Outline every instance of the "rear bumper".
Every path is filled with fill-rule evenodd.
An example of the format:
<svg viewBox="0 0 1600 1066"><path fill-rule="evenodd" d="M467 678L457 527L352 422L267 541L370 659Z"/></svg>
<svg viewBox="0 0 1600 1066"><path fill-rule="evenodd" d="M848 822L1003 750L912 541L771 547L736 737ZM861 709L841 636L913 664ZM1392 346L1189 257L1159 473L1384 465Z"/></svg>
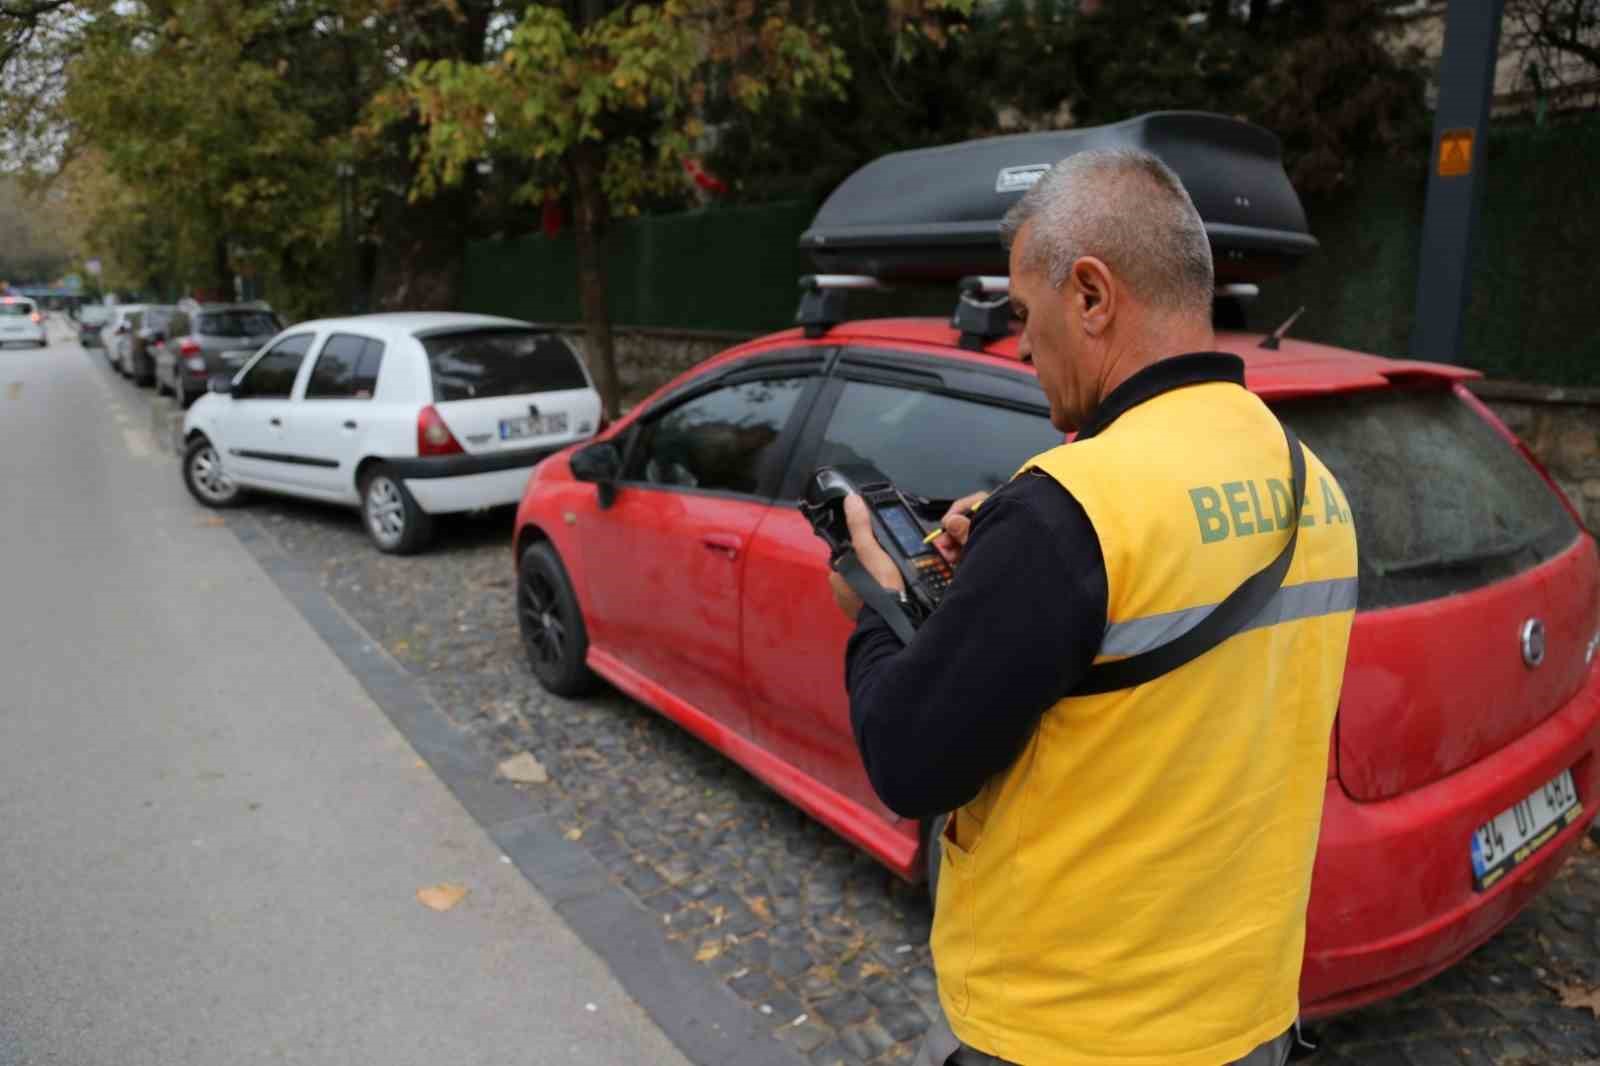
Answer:
<svg viewBox="0 0 1600 1066"><path fill-rule="evenodd" d="M451 478L520 469L525 471L568 445L563 444L558 446L521 449L484 454L467 454L385 459L386 464L399 476L406 479L428 479Z"/></svg>
<svg viewBox="0 0 1600 1066"><path fill-rule="evenodd" d="M388 464L402 477L407 488L423 510L431 514L458 512L517 503L522 497L533 467L552 451L541 449L535 457L524 456L514 465L480 460L476 463L442 467L424 467L421 474L416 472L418 463L437 463L460 459L480 459L472 456L457 456L412 460L389 460Z"/></svg>
<svg viewBox="0 0 1600 1066"><path fill-rule="evenodd" d="M1361 804L1348 798L1337 781L1329 781L1313 886L1301 996L1306 1017L1323 1017L1392 996L1441 972L1489 939L1527 906L1572 853L1600 806L1600 671L1592 670L1579 695L1538 727L1491 756L1430 785L1389 800ZM1512 806L1567 768L1572 770L1585 814L1485 893L1473 890L1469 855L1472 835L1483 822Z"/></svg>

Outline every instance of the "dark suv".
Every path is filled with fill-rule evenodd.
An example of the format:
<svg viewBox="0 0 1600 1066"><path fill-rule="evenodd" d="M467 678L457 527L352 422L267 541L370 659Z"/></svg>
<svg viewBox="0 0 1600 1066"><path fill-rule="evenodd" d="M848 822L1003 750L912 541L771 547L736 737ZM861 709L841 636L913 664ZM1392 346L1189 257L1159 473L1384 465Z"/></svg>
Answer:
<svg viewBox="0 0 1600 1066"><path fill-rule="evenodd" d="M210 377L219 374L232 375L264 344L283 328L284 322L265 302L235 303L202 303L187 299L179 303L170 323L164 348L155 350L157 388L162 391L171 391L184 407L205 391Z"/></svg>

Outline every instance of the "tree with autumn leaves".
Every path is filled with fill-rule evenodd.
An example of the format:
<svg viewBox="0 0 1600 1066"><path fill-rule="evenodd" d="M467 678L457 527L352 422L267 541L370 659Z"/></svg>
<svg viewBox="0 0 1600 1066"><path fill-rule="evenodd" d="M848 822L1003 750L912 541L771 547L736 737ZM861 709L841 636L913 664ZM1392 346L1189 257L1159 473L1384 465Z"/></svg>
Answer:
<svg viewBox="0 0 1600 1066"><path fill-rule="evenodd" d="M481 161L509 160L523 167L517 198L532 205L566 194L574 206L579 288L589 355L608 414L618 411L619 389L607 310L602 239L609 219L637 213L642 205L682 190L685 169L708 144L707 111L713 107L750 114L775 111L796 119L808 103L841 96L851 72L826 23L801 15L789 1L666 0L596 11L593 2L574 12L552 4L528 6L498 53L479 63L450 60L415 65L400 86L381 96L374 110L376 132L400 120L421 123L415 149L421 165L414 195L422 199L467 180ZM929 8L970 6L970 0L926 0L897 12L896 31L938 32L935 21L923 21Z"/></svg>

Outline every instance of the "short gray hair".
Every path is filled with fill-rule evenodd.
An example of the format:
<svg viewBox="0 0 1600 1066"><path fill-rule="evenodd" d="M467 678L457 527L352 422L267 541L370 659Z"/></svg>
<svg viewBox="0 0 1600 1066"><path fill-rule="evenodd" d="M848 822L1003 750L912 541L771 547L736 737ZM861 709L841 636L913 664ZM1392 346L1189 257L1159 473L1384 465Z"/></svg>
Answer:
<svg viewBox="0 0 1600 1066"><path fill-rule="evenodd" d="M1027 246L1028 265L1042 269L1053 286L1060 287L1067 279L1073 262L1084 255L1099 258L1142 300L1161 309L1209 314L1214 293L1214 271L1209 242L1200 216L1177 175L1151 153L1134 147L1086 150L1058 162L1009 210L1002 223L1001 237L1008 250L1025 224L1034 223Z"/></svg>

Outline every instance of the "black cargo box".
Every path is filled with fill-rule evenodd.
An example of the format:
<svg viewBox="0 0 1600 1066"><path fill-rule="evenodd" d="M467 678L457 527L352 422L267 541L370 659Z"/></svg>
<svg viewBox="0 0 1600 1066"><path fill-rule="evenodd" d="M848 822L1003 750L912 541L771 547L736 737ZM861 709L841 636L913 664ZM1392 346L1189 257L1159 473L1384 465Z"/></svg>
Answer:
<svg viewBox="0 0 1600 1066"><path fill-rule="evenodd" d="M1280 143L1272 132L1240 120L1202 112L1155 112L1107 126L996 137L886 155L853 173L829 196L800 240L821 272L871 275L887 281L950 281L971 274L1006 274L1008 261L997 236L1003 215L1051 164L1085 149L1134 145L1154 153L1178 174L1194 201L1211 238L1218 283L1256 282L1279 273L1319 247L1307 228L1305 213L1282 165Z"/></svg>

